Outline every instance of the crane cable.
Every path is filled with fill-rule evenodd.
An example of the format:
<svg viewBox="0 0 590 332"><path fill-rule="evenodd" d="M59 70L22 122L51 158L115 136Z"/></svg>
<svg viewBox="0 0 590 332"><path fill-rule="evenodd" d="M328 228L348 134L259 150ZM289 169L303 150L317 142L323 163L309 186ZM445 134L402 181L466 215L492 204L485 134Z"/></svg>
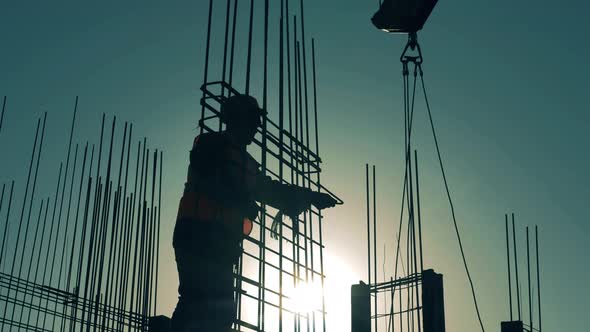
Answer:
<svg viewBox="0 0 590 332"><path fill-rule="evenodd" d="M442 159L434 124L431 111L429 104L423 76L423 71L420 62L417 66L419 70L421 84L429 117L429 120L433 136L438 158L439 163L445 187L446 192L450 207L454 226L461 254L464 267L469 281L477 316L482 332L486 332L483 325L477 299L474 285L467 263L456 218L454 207L450 192Z"/></svg>

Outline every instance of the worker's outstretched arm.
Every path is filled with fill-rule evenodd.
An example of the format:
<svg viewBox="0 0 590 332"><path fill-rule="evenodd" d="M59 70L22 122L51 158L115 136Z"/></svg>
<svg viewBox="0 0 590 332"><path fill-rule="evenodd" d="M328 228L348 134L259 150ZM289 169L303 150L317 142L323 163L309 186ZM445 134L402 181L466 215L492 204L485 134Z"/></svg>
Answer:
<svg viewBox="0 0 590 332"><path fill-rule="evenodd" d="M265 203L284 212L288 215L297 215L302 212L309 209L313 204L317 209L322 209L332 207L336 204L336 200L331 196L327 194L313 191L309 189L292 185L281 183L266 176L259 175L254 190L254 198L258 201Z"/></svg>

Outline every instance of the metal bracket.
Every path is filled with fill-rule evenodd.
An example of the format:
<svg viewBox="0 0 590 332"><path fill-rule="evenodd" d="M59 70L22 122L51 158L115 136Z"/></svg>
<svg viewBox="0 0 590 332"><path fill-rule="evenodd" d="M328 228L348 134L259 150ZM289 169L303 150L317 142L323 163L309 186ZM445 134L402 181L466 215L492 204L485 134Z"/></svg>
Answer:
<svg viewBox="0 0 590 332"><path fill-rule="evenodd" d="M417 32L409 32L408 35L408 40L404 49L400 57L400 61L405 64L412 62L416 64L422 64L423 60L421 49L417 39ZM418 54L412 56L407 54L410 51L414 51Z"/></svg>

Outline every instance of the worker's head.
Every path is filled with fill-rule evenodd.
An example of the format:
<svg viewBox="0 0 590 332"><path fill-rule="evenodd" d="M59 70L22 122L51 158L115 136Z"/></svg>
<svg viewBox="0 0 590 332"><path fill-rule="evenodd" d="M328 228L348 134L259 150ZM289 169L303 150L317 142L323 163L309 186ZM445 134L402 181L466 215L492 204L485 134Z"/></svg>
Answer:
<svg viewBox="0 0 590 332"><path fill-rule="evenodd" d="M263 113L258 104L257 100L253 97L245 95L235 95L228 98L221 106L221 119L226 125L226 131L232 138L235 142L241 145L249 145L253 140L257 129L261 124L261 117Z"/></svg>

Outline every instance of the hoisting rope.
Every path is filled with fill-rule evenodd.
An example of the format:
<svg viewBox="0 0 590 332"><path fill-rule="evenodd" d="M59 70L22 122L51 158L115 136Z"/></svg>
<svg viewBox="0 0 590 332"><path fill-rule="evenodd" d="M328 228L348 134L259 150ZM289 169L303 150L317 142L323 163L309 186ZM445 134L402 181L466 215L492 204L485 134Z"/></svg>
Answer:
<svg viewBox="0 0 590 332"><path fill-rule="evenodd" d="M477 315L482 332L485 332L478 304L474 285L467 263L456 218L454 207L448 184L444 167L439 146L435 128L424 82L421 64L417 65L419 71L421 83L429 118L429 120L433 136L437 153L439 163L443 179L447 196L449 203L454 226L464 266L469 282Z"/></svg>
<svg viewBox="0 0 590 332"><path fill-rule="evenodd" d="M402 201L402 209L400 217L400 232L403 218L404 202L408 188L408 167L410 155L411 139L412 128L414 112L414 101L416 86L417 71L420 75L420 79L428 114L431 129L437 153L439 163L451 212L453 223L459 246L463 264L468 278L477 316L482 332L485 332L480 312L474 285L467 262L456 217L454 206L449 187L439 145L431 110L429 103L424 81L422 67L423 59L420 47L417 41L416 33L409 33L408 41L400 57L403 67L404 99L405 135L405 148L406 166L404 178L404 185ZM408 62L414 63L414 78L411 105L409 103ZM397 263L401 238L400 233L398 231L397 241L396 268L395 267L397 278ZM416 51L418 55L414 56L407 55L409 50ZM409 219L413 218L411 207L408 206ZM391 317L388 328L388 332L393 323L393 319ZM390 309L393 318L393 300Z"/></svg>

